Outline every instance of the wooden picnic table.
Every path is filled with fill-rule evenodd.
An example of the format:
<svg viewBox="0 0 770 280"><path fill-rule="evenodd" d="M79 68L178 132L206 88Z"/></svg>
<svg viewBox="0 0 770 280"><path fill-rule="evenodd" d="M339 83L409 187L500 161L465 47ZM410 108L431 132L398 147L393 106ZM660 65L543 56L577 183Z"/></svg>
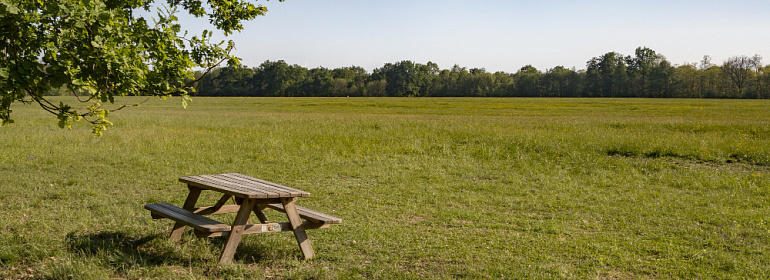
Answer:
<svg viewBox="0 0 770 280"><path fill-rule="evenodd" d="M208 237L227 236L228 239L220 258L220 263L231 262L237 247L244 234L252 234L273 232L292 231L305 258L308 259L314 257L314 251L306 233L306 229L326 228L331 224L341 223L342 219L296 205L295 200L300 197L308 197L311 193L237 173L222 174L181 177L179 181L188 185L189 193L182 208L166 203L146 204L145 208L151 211L153 218L167 218L176 221L170 235L170 239L179 241L185 226L193 227L197 237ZM214 206L195 207L202 190L214 191L224 194ZM267 209L277 210L286 214L288 222L270 223L262 211ZM203 216L223 213L237 213L231 226ZM252 223L250 217L253 211L260 223ZM234 204L226 204L232 200Z"/></svg>

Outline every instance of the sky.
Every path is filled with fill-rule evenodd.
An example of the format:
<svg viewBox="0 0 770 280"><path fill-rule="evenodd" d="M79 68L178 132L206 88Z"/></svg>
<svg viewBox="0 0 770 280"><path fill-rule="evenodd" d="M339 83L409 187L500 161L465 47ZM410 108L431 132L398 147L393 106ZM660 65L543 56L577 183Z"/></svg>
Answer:
<svg viewBox="0 0 770 280"><path fill-rule="evenodd" d="M396 0L382 1L346 0L275 0L255 2L268 8L266 15L244 24L244 30L228 37L218 36L214 38L234 40L236 46L235 55L242 58L243 65L254 67L267 60L281 60L309 68L320 67L333 68L356 65L371 71L388 63L409 60L424 64L431 60L445 70L456 64L470 68L484 68L489 72L504 71L512 74L525 65L531 65L542 71L558 66L585 70L586 61L612 51L631 56L637 47L647 47L663 55L673 64L696 63L708 54L716 65L733 56L759 54L766 65L770 58L770 0L699 1L575 0L508 1L498 0L457 1L451 0ZM212 28L205 19L181 16L181 25L193 33Z"/></svg>

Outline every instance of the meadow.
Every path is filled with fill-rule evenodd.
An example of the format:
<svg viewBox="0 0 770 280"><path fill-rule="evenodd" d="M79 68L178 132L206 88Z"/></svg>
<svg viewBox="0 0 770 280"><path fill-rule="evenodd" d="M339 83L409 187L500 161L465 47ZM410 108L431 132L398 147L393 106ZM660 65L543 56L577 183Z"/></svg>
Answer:
<svg viewBox="0 0 770 280"><path fill-rule="evenodd" d="M196 98L185 110L177 100L153 100L140 106L111 114L116 125L99 138L92 135L87 124L74 124L72 130L60 129L54 117L33 106L14 104L15 124L0 128L0 278L9 279L239 279L446 279L450 278L569 279L770 279L770 100L635 99L415 98ZM343 224L308 232L318 257L305 262L291 233L245 235L231 265L216 264L225 240L219 238L197 239L188 229L180 242L168 241L171 221L151 219L143 204L160 202L183 203L188 189L176 180L181 176L237 172L311 192L297 204L343 218ZM219 197L213 193L202 196L213 204Z"/></svg>

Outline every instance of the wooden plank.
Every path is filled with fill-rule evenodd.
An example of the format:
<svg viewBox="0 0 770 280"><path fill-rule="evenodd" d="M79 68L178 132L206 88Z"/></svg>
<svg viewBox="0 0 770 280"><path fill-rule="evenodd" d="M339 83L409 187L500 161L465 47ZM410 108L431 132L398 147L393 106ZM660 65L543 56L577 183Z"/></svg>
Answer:
<svg viewBox="0 0 770 280"><path fill-rule="evenodd" d="M278 184L237 173L223 173L225 174L202 175L183 177L179 178L179 181L202 188L207 189L216 190L224 193L246 198L268 198L291 197L309 197L310 193Z"/></svg>
<svg viewBox="0 0 770 280"><path fill-rule="evenodd" d="M224 205L219 209L217 209L213 206L200 207L194 208L193 212L200 215L212 215L216 214L235 213L240 209L240 205ZM259 199L259 203L274 204L278 203L280 206L280 199L276 198L270 199Z"/></svg>
<svg viewBox="0 0 770 280"><path fill-rule="evenodd" d="M272 198L281 197L290 197L292 194L283 190L268 186L269 185L259 184L258 182L229 174L217 174L215 175L211 175L223 180L225 180L232 183L237 184L246 188L252 189L256 191L265 192L275 195L268 196Z"/></svg>
<svg viewBox="0 0 770 280"><path fill-rule="evenodd" d="M180 181L206 189L215 190L226 194L230 194L238 197L251 198L268 198L271 196L269 193L251 189L240 185L224 182L220 180L215 180L209 177L210 175L200 175L196 176L186 177L179 178ZM273 194L272 197L278 197L278 194Z"/></svg>
<svg viewBox="0 0 770 280"><path fill-rule="evenodd" d="M175 221L198 230L206 232L217 232L228 231L232 228L228 225L212 219L207 218L189 211L167 203L157 203L155 204L146 204L144 207L155 214Z"/></svg>
<svg viewBox="0 0 770 280"><path fill-rule="evenodd" d="M293 231L290 223L286 222L279 223L275 223L255 224L245 226L244 234L256 234L261 233L276 232ZM330 225L326 224L316 223L306 221L301 224L304 229L313 229L326 228Z"/></svg>
<svg viewBox="0 0 770 280"><path fill-rule="evenodd" d="M199 176L193 176L189 177L183 177L179 178L179 181L185 183L205 189L213 190L227 194L242 197L248 197L248 195L244 193L249 191L245 189L237 186L222 186L222 185Z"/></svg>
<svg viewBox="0 0 770 280"><path fill-rule="evenodd" d="M250 234L271 233L274 232L278 232L293 231L290 223L286 222L279 223L251 224L245 226L243 234L245 235ZM302 223L302 227L307 230L310 229L319 229L328 228L330 224L315 223L313 222L305 221ZM228 236L229 232L226 231L222 232L215 232L207 233L209 232L196 231L196 235L199 237L219 237ZM269 226L274 226L270 229ZM267 226L269 227L262 227Z"/></svg>
<svg viewBox="0 0 770 280"><path fill-rule="evenodd" d="M217 209L216 207L212 206L204 207L200 207L194 208L194 213L201 215L226 214L224 213L236 213L240 209L240 205L225 205Z"/></svg>
<svg viewBox="0 0 770 280"><path fill-rule="evenodd" d="M194 186L188 185L189 193L183 206L183 209L187 210L191 210L194 208L197 201L201 193L201 189ZM172 240L177 240L181 239L181 236L183 232L185 225L178 220L173 227L169 238Z"/></svg>
<svg viewBox="0 0 770 280"><path fill-rule="evenodd" d="M310 259L314 257L314 252L312 246L308 237L304 229L301 219L299 215L296 207L294 203L297 198L282 198L282 204L292 229L293 229L296 239L305 258L306 259Z"/></svg>
<svg viewBox="0 0 770 280"><path fill-rule="evenodd" d="M244 196L240 192L227 189L223 189L210 186L210 184L203 180L202 180L196 176L192 176L190 177L183 177L179 178L179 182L185 183L191 186L195 186L203 189L219 191L225 194L235 195L239 195Z"/></svg>
<svg viewBox="0 0 770 280"><path fill-rule="evenodd" d="M205 178L211 181L225 186L234 187L236 186L243 189L243 193L247 195L256 195L260 197L273 198L285 196L289 194L278 192L274 190L262 188L253 185L248 182L241 182L234 180L221 176L221 173L216 175L201 175L201 177Z"/></svg>
<svg viewBox="0 0 770 280"><path fill-rule="evenodd" d="M251 212L256 203L256 199L244 199L243 204L242 204L233 224L232 229L228 237L228 240L220 258L220 263L228 263L232 261L235 251L238 246L242 236L246 223L249 218Z"/></svg>
<svg viewBox="0 0 770 280"><path fill-rule="evenodd" d="M260 184L264 188L268 188L273 189L278 192L291 194L290 198L291 197L309 197L310 193L300 190L292 188L282 185L264 180L252 177L238 173L228 173L224 174L219 174L224 176L231 177L241 178L243 180L251 182Z"/></svg>
<svg viewBox="0 0 770 280"><path fill-rule="evenodd" d="M310 196L310 193L275 183L244 175L237 173L227 173L223 174L218 174L217 176L228 178L235 180L240 183L256 188L267 190L271 190L278 193L282 194L281 197L306 197Z"/></svg>
<svg viewBox="0 0 770 280"><path fill-rule="evenodd" d="M321 223L338 224L342 223L342 219L320 212L308 208L297 206L296 207L301 218L314 222ZM282 204L271 203L273 204L267 204L266 206L270 208L278 211L285 212Z"/></svg>
<svg viewBox="0 0 770 280"><path fill-rule="evenodd" d="M283 222L285 223L275 223L253 224L249 224L244 227L243 235L251 234L268 233L275 232L292 231L291 227L289 223ZM224 236L228 236L230 232L222 232L218 233L211 233L208 237Z"/></svg>

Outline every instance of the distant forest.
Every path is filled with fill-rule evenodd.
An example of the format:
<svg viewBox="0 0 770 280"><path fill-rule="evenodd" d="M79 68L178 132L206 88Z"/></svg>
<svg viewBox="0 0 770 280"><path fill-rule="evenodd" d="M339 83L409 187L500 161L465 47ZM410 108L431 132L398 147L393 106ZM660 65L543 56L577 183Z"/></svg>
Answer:
<svg viewBox="0 0 770 280"><path fill-rule="evenodd" d="M361 67L355 66L330 69L321 67L309 69L296 65L290 65L283 61L266 61L257 67L251 68L245 66L216 68L198 81L194 95L201 96L279 96L283 97L302 96L391 96L510 97L642 97L665 98L745 98L770 99L770 65L762 66L760 55L731 57L719 65L712 63L710 56L705 56L701 62L674 66L662 55L646 47L636 48L634 55L625 56L615 52L610 52L587 61L585 70L570 69L560 66L542 71L530 65L524 66L515 73L496 72L491 73L482 68L467 68L456 65L449 69L440 69L436 63L419 64L408 60L386 64L370 73ZM203 73L195 73L199 78Z"/></svg>

